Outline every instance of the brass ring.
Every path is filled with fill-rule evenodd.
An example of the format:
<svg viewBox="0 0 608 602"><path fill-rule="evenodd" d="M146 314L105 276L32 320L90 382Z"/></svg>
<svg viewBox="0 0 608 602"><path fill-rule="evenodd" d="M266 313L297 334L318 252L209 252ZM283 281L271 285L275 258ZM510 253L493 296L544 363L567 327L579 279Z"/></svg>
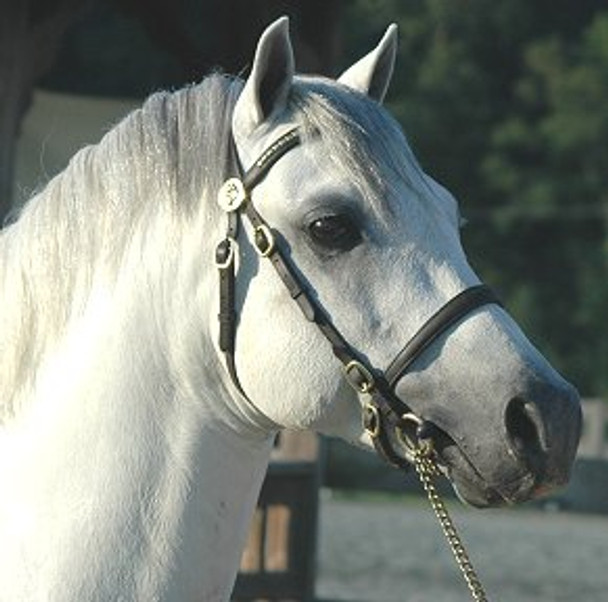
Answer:
<svg viewBox="0 0 608 602"><path fill-rule="evenodd" d="M267 257L272 253L275 248L275 240L271 230L266 224L261 224L254 229L254 246L258 254L262 257Z"/></svg>
<svg viewBox="0 0 608 602"><path fill-rule="evenodd" d="M374 388L375 382L373 374L360 362L356 360L352 360L344 366L344 371L347 381L358 393L365 394L369 393Z"/></svg>
<svg viewBox="0 0 608 602"><path fill-rule="evenodd" d="M415 454L418 452L422 452L426 455L430 454L433 450L433 443L432 439L419 439L417 432L420 427L424 424L424 420L410 411L409 413L403 414L401 418L401 423L411 422L415 425L416 431L416 438L412 439L405 431L403 427L397 426L395 430L398 439L410 454Z"/></svg>
<svg viewBox="0 0 608 602"><path fill-rule="evenodd" d="M380 434L381 424L380 414L378 409L374 404L367 403L363 409L363 425L366 432L374 439Z"/></svg>

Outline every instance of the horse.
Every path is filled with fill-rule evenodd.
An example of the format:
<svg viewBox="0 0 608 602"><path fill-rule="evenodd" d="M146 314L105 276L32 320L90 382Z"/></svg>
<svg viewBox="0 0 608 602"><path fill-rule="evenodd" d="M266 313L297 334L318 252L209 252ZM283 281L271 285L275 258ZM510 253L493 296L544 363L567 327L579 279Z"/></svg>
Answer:
<svg viewBox="0 0 608 602"><path fill-rule="evenodd" d="M31 199L0 236L0 543L0 601L143 601L228 600L274 438L281 429L312 430L381 452L392 463L405 468L419 440L431 441L434 460L465 502L480 507L512 504L538 496L567 482L580 433L580 405L576 390L551 367L469 265L460 242L460 216L455 198L421 169L399 126L382 106L395 64L397 28L391 24L377 46L336 79L296 74L287 18L281 18L262 32L247 80L215 72L185 89L154 94L95 144L76 153L67 168Z"/></svg>

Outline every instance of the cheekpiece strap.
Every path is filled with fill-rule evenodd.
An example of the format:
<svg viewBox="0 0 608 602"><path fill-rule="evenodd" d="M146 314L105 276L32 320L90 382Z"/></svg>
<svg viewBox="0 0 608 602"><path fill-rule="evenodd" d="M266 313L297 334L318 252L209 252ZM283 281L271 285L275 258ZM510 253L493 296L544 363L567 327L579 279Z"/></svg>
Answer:
<svg viewBox="0 0 608 602"><path fill-rule="evenodd" d="M238 257L238 243L241 215L247 215L255 231L254 246L263 257L274 255L275 246L272 231L257 212L250 201L250 196L253 189L265 177L272 166L287 152L300 144L300 137L295 127L279 138L261 155L244 175L238 156L233 138L231 138L227 171L231 175L219 189L217 203L226 214L226 233L224 239L219 242L215 250L215 262L219 275L219 348L224 354L228 373L235 387L244 398L251 403L239 380L235 359L237 324L238 318L236 308L236 264ZM311 309L307 308L302 294L297 291L297 279L292 278L292 272L281 263L281 256L277 255L273 262L283 281L289 284L290 292L305 313L310 313Z"/></svg>

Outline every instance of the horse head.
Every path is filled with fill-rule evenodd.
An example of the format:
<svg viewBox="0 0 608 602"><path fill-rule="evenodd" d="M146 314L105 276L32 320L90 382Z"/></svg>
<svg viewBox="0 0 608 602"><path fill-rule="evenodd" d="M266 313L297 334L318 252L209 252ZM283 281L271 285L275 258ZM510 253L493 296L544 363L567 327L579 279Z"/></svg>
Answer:
<svg viewBox="0 0 608 602"><path fill-rule="evenodd" d="M251 72L236 104L233 116L233 134L239 162L248 173L272 154L272 163L245 193L271 239L314 314L343 340L364 373L384 383L387 369L421 326L455 297L480 283L461 248L459 209L453 196L419 167L399 126L381 105L391 79L396 53L396 26L390 26L378 46L336 80L296 76L286 18L269 27L260 39ZM553 369L498 302L485 297L446 323L395 378L389 395L431 429L437 462L465 501L480 506L519 502L566 483L580 434L580 409L577 391ZM237 281L238 328L234 353L234 371L242 393L257 411L281 427L309 428L370 447L374 429L362 425L366 388L350 387L327 334L314 318L305 319L291 297L298 297L274 264L253 251L255 246L241 241ZM259 223L247 221L242 226L253 241L259 234ZM296 131L299 139L285 151L275 152L280 145Z"/></svg>

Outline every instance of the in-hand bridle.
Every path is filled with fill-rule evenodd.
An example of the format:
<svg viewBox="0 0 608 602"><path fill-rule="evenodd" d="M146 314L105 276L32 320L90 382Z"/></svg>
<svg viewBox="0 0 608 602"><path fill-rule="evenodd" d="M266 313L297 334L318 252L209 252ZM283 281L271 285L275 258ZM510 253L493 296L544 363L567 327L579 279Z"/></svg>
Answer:
<svg viewBox="0 0 608 602"><path fill-rule="evenodd" d="M363 423L379 454L395 467L406 468L412 461L411 428L415 428L417 437L427 437L430 424L417 417L405 403L397 397L394 391L398 381L432 342L449 328L475 309L486 304L500 303L491 289L484 285L473 286L462 291L437 311L418 331L384 371L368 365L336 328L324 308L318 304L302 282L292 263L277 243L273 230L253 205L251 193L278 160L302 141L295 127L281 136L258 158L250 169L244 173L233 148L232 172L236 174L224 183L218 194L218 203L227 215L227 227L225 237L216 247L215 262L219 272L220 292L219 325L219 346L225 357L227 369L233 384L244 398L249 399L239 381L235 360L237 317L235 300L237 240L239 236L241 218L248 220L253 232L253 245L260 256L270 261L292 298L298 305L306 319L315 324L331 346L333 353L343 366L345 378L357 393L364 398Z"/></svg>

